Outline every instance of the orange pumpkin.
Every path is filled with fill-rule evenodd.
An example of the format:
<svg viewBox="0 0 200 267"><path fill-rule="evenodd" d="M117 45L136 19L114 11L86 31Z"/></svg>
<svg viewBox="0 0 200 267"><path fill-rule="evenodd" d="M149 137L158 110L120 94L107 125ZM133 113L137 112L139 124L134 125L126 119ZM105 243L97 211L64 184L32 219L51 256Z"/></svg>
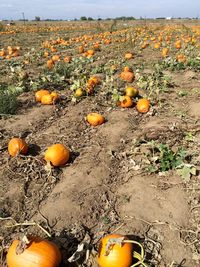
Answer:
<svg viewBox="0 0 200 267"><path fill-rule="evenodd" d="M180 40L177 40L174 44L174 45L176 49L180 49L182 45Z"/></svg>
<svg viewBox="0 0 200 267"><path fill-rule="evenodd" d="M169 48L165 47L162 49L162 55L163 57L167 57L169 52Z"/></svg>
<svg viewBox="0 0 200 267"><path fill-rule="evenodd" d="M47 95L43 95L41 98L41 103L45 105L49 105L53 104L54 100L54 96L51 94L45 94Z"/></svg>
<svg viewBox="0 0 200 267"><path fill-rule="evenodd" d="M91 56L94 55L95 51L92 49L88 50L87 51L87 55Z"/></svg>
<svg viewBox="0 0 200 267"><path fill-rule="evenodd" d="M53 60L51 59L49 60L47 60L47 66L50 70L51 69L53 68L55 64Z"/></svg>
<svg viewBox="0 0 200 267"><path fill-rule="evenodd" d="M103 116L101 114L95 113L91 113L87 115L86 119L89 124L93 126L95 126L103 124L105 120Z"/></svg>
<svg viewBox="0 0 200 267"><path fill-rule="evenodd" d="M68 148L67 148L62 144L55 144L49 147L48 148L45 153L45 159L47 162L51 162L53 166L61 166L65 164L66 164L69 159L70 155L70 152Z"/></svg>
<svg viewBox="0 0 200 267"><path fill-rule="evenodd" d="M125 55L125 59L129 59L128 60L133 58L133 54L131 53L126 53Z"/></svg>
<svg viewBox="0 0 200 267"><path fill-rule="evenodd" d="M110 234L101 239L100 245L99 247L97 260L100 267L130 267L132 263L132 257L133 247L131 243L123 243L121 247L119 244L112 244L107 252L107 244L110 238L121 238L125 236L118 234Z"/></svg>
<svg viewBox="0 0 200 267"><path fill-rule="evenodd" d="M123 96L121 100L117 103L118 105L119 106L123 108L127 108L132 106L133 104L133 102L130 96L126 95L124 96Z"/></svg>
<svg viewBox="0 0 200 267"><path fill-rule="evenodd" d="M26 155L28 151L28 146L24 140L19 138L13 138L9 141L8 146L8 150L9 154L13 157L17 156L18 154L22 154Z"/></svg>
<svg viewBox="0 0 200 267"><path fill-rule="evenodd" d="M135 77L134 73L131 71L123 71L122 73L121 71L120 78L124 81L126 81L130 83L133 82L133 81Z"/></svg>
<svg viewBox="0 0 200 267"><path fill-rule="evenodd" d="M17 247L20 241L18 240L14 240L8 250L7 257L6 255L7 263L8 267L58 267L61 261L61 255L60 251L56 245L54 243L47 240L42 239L38 237L30 238L30 242L22 253L18 254L16 252Z"/></svg>
<svg viewBox="0 0 200 267"><path fill-rule="evenodd" d="M71 56L67 56L65 57L64 58L64 62L69 63L72 61L72 57Z"/></svg>
<svg viewBox="0 0 200 267"><path fill-rule="evenodd" d="M84 47L83 46L79 46L78 49L79 54L80 53L84 53Z"/></svg>
<svg viewBox="0 0 200 267"><path fill-rule="evenodd" d="M185 63L186 61L186 56L183 54L179 54L179 56L178 54L176 58L178 62Z"/></svg>
<svg viewBox="0 0 200 267"><path fill-rule="evenodd" d="M53 55L52 58L53 62L60 61L60 56L58 55Z"/></svg>
<svg viewBox="0 0 200 267"><path fill-rule="evenodd" d="M35 98L37 102L40 102L42 97L45 95L47 95L51 93L47 90L43 89L40 90L35 93Z"/></svg>
<svg viewBox="0 0 200 267"><path fill-rule="evenodd" d="M136 105L136 110L137 108L138 112L143 113L147 113L149 111L150 107L150 101L147 99L139 99Z"/></svg>
<svg viewBox="0 0 200 267"><path fill-rule="evenodd" d="M59 96L57 92L52 92L51 95L53 98L53 102L55 103L59 98Z"/></svg>

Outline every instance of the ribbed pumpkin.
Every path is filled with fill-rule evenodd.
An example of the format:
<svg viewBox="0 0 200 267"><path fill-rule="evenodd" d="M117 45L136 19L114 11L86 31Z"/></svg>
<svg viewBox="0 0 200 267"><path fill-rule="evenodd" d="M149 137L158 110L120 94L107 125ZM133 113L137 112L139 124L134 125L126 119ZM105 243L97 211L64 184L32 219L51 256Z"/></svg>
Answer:
<svg viewBox="0 0 200 267"><path fill-rule="evenodd" d="M117 234L111 234L106 236L101 240L98 252L98 255L97 260L100 267L130 267L132 263L132 255L133 247L131 243L123 243L122 246L121 246L117 244L113 244L110 248L109 252L107 255L106 247L108 242L110 238L119 238L123 237L123 235Z"/></svg>
<svg viewBox="0 0 200 267"><path fill-rule="evenodd" d="M62 166L68 162L70 156L70 152L68 148L67 148L62 144L55 144L49 147L48 148L45 153L45 159L47 162L51 162L53 166L58 167L58 166Z"/></svg>
<svg viewBox="0 0 200 267"><path fill-rule="evenodd" d="M22 154L26 155L28 151L28 146L24 140L19 138L13 138L9 141L8 146L8 150L9 154L13 157L17 156L18 154Z"/></svg>
<svg viewBox="0 0 200 267"><path fill-rule="evenodd" d="M8 267L58 267L61 261L61 254L58 248L54 243L44 239L42 239L38 237L33 237L35 238L31 238L30 242L25 249L21 254L16 254L16 250L18 245L20 241L18 240L14 240L8 250L7 257L6 255L7 263Z"/></svg>

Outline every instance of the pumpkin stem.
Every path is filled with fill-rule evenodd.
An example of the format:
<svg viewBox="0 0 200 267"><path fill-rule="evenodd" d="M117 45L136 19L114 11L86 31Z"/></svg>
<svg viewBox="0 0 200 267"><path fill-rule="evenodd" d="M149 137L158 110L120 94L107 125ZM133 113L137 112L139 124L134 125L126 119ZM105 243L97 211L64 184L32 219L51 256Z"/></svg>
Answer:
<svg viewBox="0 0 200 267"><path fill-rule="evenodd" d="M133 258L137 259L139 261L131 266L129 267L133 267L141 265L140 264L145 267L147 267L147 266L144 262L144 249L143 247L139 242L131 240L124 240L123 243L130 243L135 244L139 246L141 250L141 253L139 253L135 251L133 253Z"/></svg>

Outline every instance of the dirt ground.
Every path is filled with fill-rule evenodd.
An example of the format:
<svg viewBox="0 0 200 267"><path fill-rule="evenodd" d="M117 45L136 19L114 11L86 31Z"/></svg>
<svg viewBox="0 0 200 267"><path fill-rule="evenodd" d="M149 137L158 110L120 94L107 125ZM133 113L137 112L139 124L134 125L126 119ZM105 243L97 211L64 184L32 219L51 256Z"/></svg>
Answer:
<svg viewBox="0 0 200 267"><path fill-rule="evenodd" d="M145 142L153 140L168 144L172 147L186 145L188 154L192 157L196 167L199 168L200 136L200 73L190 70L170 72L174 86L167 92L162 94L162 105L153 105L148 114L139 114L135 108L123 109L112 105L99 94L86 98L75 104L66 100L64 90L60 91L61 99L56 106L45 106L34 102L34 92L25 92L19 96L21 105L16 115L0 118L0 241L4 250L1 257L5 255L8 247L13 238L18 237L26 233L37 233L45 237L44 233L36 224L38 223L51 234L53 239L60 247L64 256L62 266L72 266L67 263L67 258L72 255L77 245L88 235L95 252L101 237L107 233L114 232L125 234L141 242L144 246L146 254L146 262L151 266L173 266L196 267L200 265L200 242L199 235L200 219L199 170L196 176L192 176L189 182L185 182L174 169L163 173L149 173L144 169L146 150ZM70 162L64 168L55 168L48 172L44 169L45 163L43 156L44 152L48 146L55 143L63 143L71 150ZM19 156L15 158L10 158L7 151L7 145L10 137L21 137L25 138L30 147L28 156ZM106 123L97 127L91 127L84 119L87 114L92 111L99 112L106 118ZM193 133L194 139L190 142L186 140L187 133ZM97 266L92 257L87 266ZM179 92L184 90L185 94L180 99Z"/></svg>

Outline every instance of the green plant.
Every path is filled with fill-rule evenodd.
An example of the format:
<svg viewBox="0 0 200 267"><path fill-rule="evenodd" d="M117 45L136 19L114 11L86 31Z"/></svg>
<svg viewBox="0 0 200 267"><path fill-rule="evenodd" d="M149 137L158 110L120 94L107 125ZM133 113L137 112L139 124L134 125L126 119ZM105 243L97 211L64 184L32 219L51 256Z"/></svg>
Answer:
<svg viewBox="0 0 200 267"><path fill-rule="evenodd" d="M176 152L173 151L168 145L164 144L157 144L154 142L149 142L150 146L151 154L149 158L151 164L148 169L151 172L163 172L167 171L171 169L175 169L180 165L181 165L186 157L186 151L182 148L178 148Z"/></svg>
<svg viewBox="0 0 200 267"><path fill-rule="evenodd" d="M9 90L9 87L0 85L0 114L3 115L15 114L16 111L18 106L17 95L17 91L15 91Z"/></svg>
<svg viewBox="0 0 200 267"><path fill-rule="evenodd" d="M157 63L154 66L153 72L151 73L145 74L147 73L142 73L142 71L141 69L137 69L135 73L137 84L140 88L144 89L149 91L149 96L155 96L158 98L159 98L160 92L164 92L168 91L168 88L174 85L171 82L171 78L163 73L161 65Z"/></svg>

